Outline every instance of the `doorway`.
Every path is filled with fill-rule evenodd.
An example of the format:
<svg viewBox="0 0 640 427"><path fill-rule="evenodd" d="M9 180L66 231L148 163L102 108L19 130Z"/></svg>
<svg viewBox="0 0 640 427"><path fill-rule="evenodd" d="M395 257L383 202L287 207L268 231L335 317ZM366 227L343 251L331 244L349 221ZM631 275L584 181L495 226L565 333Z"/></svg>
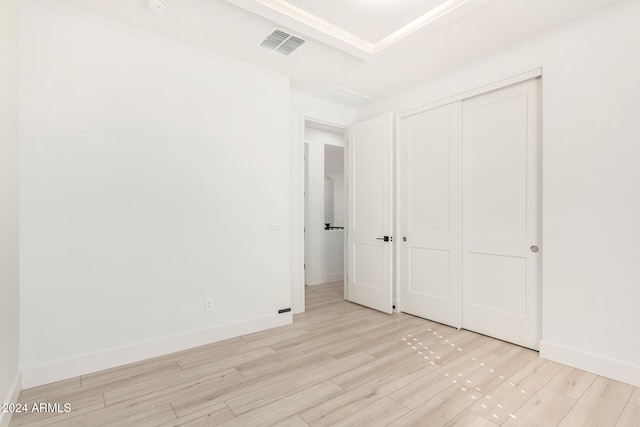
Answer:
<svg viewBox="0 0 640 427"><path fill-rule="evenodd" d="M347 216L346 208L345 157L346 128L308 119L304 120L304 211L304 241L305 245L304 268L305 287L338 282L343 286L345 274L345 223Z"/></svg>

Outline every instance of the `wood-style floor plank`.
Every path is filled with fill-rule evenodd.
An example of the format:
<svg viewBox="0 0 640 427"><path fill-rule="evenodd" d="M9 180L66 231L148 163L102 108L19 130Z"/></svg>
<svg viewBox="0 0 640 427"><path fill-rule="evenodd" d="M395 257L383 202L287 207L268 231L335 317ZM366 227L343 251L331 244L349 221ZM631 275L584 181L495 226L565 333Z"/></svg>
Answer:
<svg viewBox="0 0 640 427"><path fill-rule="evenodd" d="M616 427L636 427L640 426L640 406L633 403L628 403L626 407L616 425Z"/></svg>
<svg viewBox="0 0 640 427"><path fill-rule="evenodd" d="M41 400L41 398L46 397L52 394L59 394L66 391L81 388L81 376L72 378L48 384L24 390L20 393L21 402L33 402Z"/></svg>
<svg viewBox="0 0 640 427"><path fill-rule="evenodd" d="M110 389L104 393L105 406L113 405L124 401L137 399L150 393L150 391L159 391L176 387L186 384L193 385L206 382L238 371L234 369L218 370L212 372L195 368L185 371L180 371L173 375L168 375L152 379L145 382L140 382Z"/></svg>
<svg viewBox="0 0 640 427"><path fill-rule="evenodd" d="M456 417L453 420L446 424L446 427L497 427L498 425L468 410L466 410Z"/></svg>
<svg viewBox="0 0 640 427"><path fill-rule="evenodd" d="M137 411L133 414L104 424L100 419L93 425L100 425L106 427L128 427L132 426L141 427L155 427L163 423L172 421L176 419L175 414L170 404L165 404L167 405L155 406L145 411Z"/></svg>
<svg viewBox="0 0 640 427"><path fill-rule="evenodd" d="M512 350L488 363L473 361L477 368L465 378L452 380L452 384L442 392L430 398L393 423L394 426L419 425L427 418L431 426L443 426L472 405L481 400L492 400L491 394L494 388L505 381L502 377L507 378L523 368L538 356L534 352L515 346Z"/></svg>
<svg viewBox="0 0 640 427"><path fill-rule="evenodd" d="M180 398L203 399L203 396L208 396L213 391L223 389L236 384L244 379L235 369L229 369L222 375L210 378L194 380L167 388L152 391L149 393L132 398L117 404L105 407L107 409L121 405L136 406L157 405L170 403L178 416L182 416L186 414L179 412L179 408ZM218 402L207 402L207 404L188 412L189 413L217 403Z"/></svg>
<svg viewBox="0 0 640 427"><path fill-rule="evenodd" d="M466 376L480 368L480 362L485 364L498 357L497 355L478 349L465 356L467 356L445 366L433 365L438 367L437 370L419 378L391 394L390 397L402 404L412 409L429 400L450 387L463 381Z"/></svg>
<svg viewBox="0 0 640 427"><path fill-rule="evenodd" d="M573 399L579 399L589 387L596 380L597 375L571 367L566 366L544 387L550 390L555 391Z"/></svg>
<svg viewBox="0 0 640 427"><path fill-rule="evenodd" d="M640 426L640 389L539 358L537 353L505 342L405 314L388 315L343 300L342 282L306 288L306 313L295 315L293 324L202 346L26 390L21 393L20 402L72 403L71 413L15 413L10 427L54 426L58 427L113 426L155 427L266 426L294 427L353 426L445 426L452 427L538 426Z"/></svg>
<svg viewBox="0 0 640 427"><path fill-rule="evenodd" d="M157 427L205 427L218 425L236 417L224 402L210 406L204 409L179 418L160 425Z"/></svg>
<svg viewBox="0 0 640 427"><path fill-rule="evenodd" d="M346 371L350 371L359 366L371 361L372 357L363 353L360 353L315 369L285 381L281 381L249 393L245 393L226 402L235 414L241 414L250 411L266 404L296 393L300 393L315 384L328 380L335 375Z"/></svg>
<svg viewBox="0 0 640 427"><path fill-rule="evenodd" d="M568 427L615 426L631 396L635 387L602 377L598 377L588 389L568 414L559 425L563 427Z"/></svg>
<svg viewBox="0 0 640 427"><path fill-rule="evenodd" d="M552 378L560 371L562 365L536 357L533 361L510 377L504 382L491 391L491 395L492 399L481 399L470 408L470 410L488 419L501 425L508 420L513 417L513 414L534 395Z"/></svg>
<svg viewBox="0 0 640 427"><path fill-rule="evenodd" d="M323 401L331 398L343 392L341 388L328 380L319 384L314 385L298 393L287 396L239 416L220 425L229 427L234 426L240 427L253 426L264 426L271 425L284 420L317 404Z"/></svg>
<svg viewBox="0 0 640 427"><path fill-rule="evenodd" d="M361 426L384 426L395 420L410 410L391 399L387 397L364 408L359 411L335 424L336 427Z"/></svg>
<svg viewBox="0 0 640 427"><path fill-rule="evenodd" d="M513 427L519 426L526 427L530 426L535 427L537 426L542 427L550 425L555 426L562 420L575 404L576 400L554 391L542 388L507 420L502 426Z"/></svg>
<svg viewBox="0 0 640 427"><path fill-rule="evenodd" d="M289 375L302 373L338 360L334 357L326 353L322 353L306 354L281 354L277 353L270 357L241 365L235 368L246 378L258 378L267 376L285 378Z"/></svg>
<svg viewBox="0 0 640 427"><path fill-rule="evenodd" d="M438 368L433 365L426 365L402 376L380 376L369 382L309 409L301 414L304 419L311 425L316 426L330 426L335 424L348 417L352 414L384 398L394 391L415 380L416 377L420 377Z"/></svg>
<svg viewBox="0 0 640 427"><path fill-rule="evenodd" d="M274 424L274 427L309 427L309 423L308 425L299 415L295 415L295 416L289 418L278 423Z"/></svg>

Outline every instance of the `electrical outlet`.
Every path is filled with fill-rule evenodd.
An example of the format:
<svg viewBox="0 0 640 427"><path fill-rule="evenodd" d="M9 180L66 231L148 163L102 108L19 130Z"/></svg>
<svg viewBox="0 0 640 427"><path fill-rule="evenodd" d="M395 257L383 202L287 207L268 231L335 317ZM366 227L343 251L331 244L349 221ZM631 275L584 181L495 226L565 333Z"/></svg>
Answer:
<svg viewBox="0 0 640 427"><path fill-rule="evenodd" d="M213 311L214 306L213 303L213 298L211 297L207 297L205 300L205 312L208 312Z"/></svg>
<svg viewBox="0 0 640 427"><path fill-rule="evenodd" d="M267 230L270 231L280 231L280 225L278 221L273 219L269 219L268 221Z"/></svg>

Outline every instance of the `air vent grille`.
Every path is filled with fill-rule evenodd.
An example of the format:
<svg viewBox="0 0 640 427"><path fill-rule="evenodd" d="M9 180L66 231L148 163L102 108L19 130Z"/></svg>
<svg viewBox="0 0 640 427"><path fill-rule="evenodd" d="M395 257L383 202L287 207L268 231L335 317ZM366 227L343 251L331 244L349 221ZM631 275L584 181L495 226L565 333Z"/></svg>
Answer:
<svg viewBox="0 0 640 427"><path fill-rule="evenodd" d="M305 40L297 37L278 29L274 28L265 38L261 45L262 46L269 49L275 50L285 55L289 55L305 43Z"/></svg>
<svg viewBox="0 0 640 427"><path fill-rule="evenodd" d="M290 35L282 31L278 30L274 30L273 32L266 36L264 40L261 44L261 46L266 47L271 49L275 49L283 43L286 39L290 37Z"/></svg>
<svg viewBox="0 0 640 427"><path fill-rule="evenodd" d="M286 55L288 55L297 49L305 43L305 40L303 40L294 36L291 36L283 42L280 46L276 48L277 51Z"/></svg>
<svg viewBox="0 0 640 427"><path fill-rule="evenodd" d="M371 97L364 95L358 93L335 85L333 85L326 89L325 93L320 96L332 102L336 103L351 107L354 107L365 102L371 101L373 99Z"/></svg>

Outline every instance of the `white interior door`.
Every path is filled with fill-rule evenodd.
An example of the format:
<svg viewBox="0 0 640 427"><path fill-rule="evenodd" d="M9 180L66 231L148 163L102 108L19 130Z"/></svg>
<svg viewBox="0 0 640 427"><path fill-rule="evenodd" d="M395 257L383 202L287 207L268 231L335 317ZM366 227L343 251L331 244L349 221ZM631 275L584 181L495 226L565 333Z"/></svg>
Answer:
<svg viewBox="0 0 640 427"><path fill-rule="evenodd" d="M540 336L541 260L537 248L540 244L540 170L540 144L539 79L535 79L463 101L463 327L478 332L531 348L538 349Z"/></svg>
<svg viewBox="0 0 640 427"><path fill-rule="evenodd" d="M390 113L349 127L347 166L348 186L347 197L348 203L347 242L348 249L347 284L348 300L360 304L388 313L392 313L392 267L393 247L392 238L393 216L393 196L392 192L393 174L393 115Z"/></svg>
<svg viewBox="0 0 640 427"><path fill-rule="evenodd" d="M401 295L401 311L456 327L462 327L462 255L461 251L462 207L462 108L461 101L427 111L399 120L398 212L399 216L398 244L400 269L399 276Z"/></svg>

